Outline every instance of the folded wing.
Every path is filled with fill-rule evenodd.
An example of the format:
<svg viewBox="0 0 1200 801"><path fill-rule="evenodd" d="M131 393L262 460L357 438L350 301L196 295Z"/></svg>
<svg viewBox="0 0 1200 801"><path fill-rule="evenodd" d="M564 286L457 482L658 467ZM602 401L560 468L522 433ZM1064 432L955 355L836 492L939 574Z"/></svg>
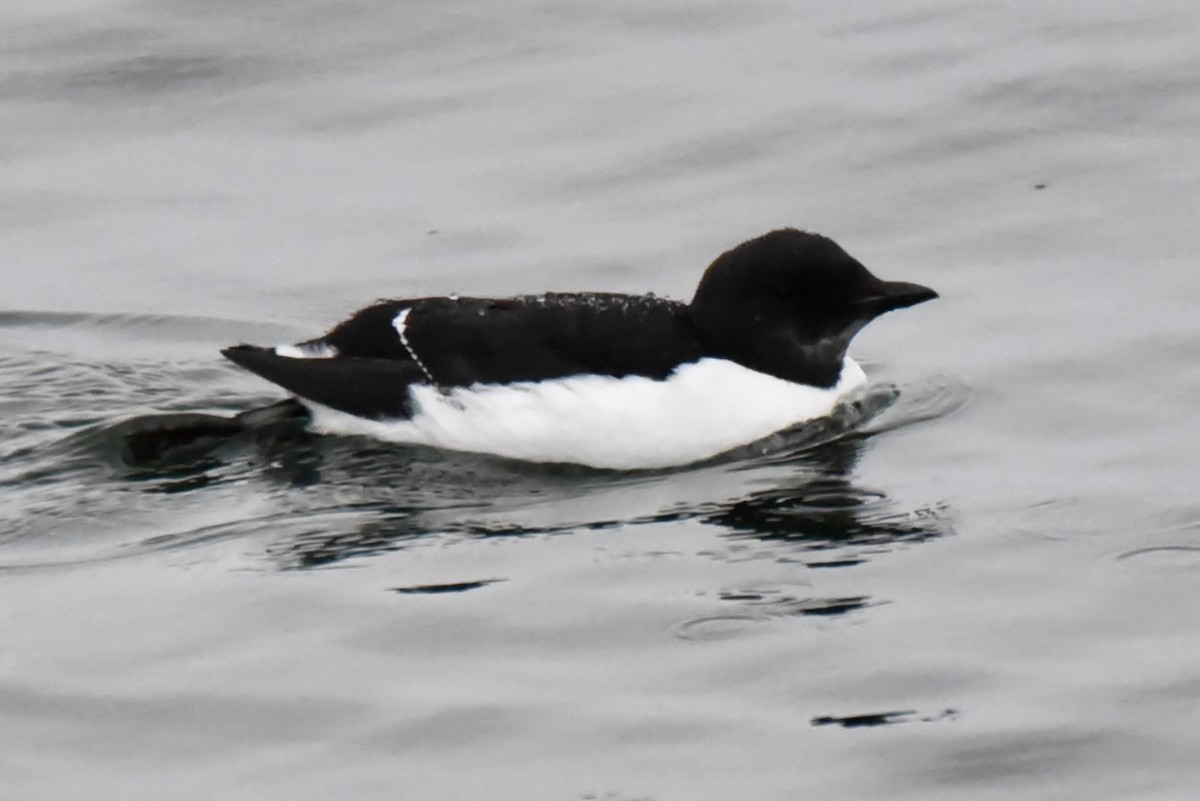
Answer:
<svg viewBox="0 0 1200 801"><path fill-rule="evenodd" d="M501 299L465 298L425 298L384 301L364 309L322 337L289 348L273 349L241 345L222 352L234 362L302 397L356 415L375 419L411 416L407 386L418 382L449 388L474 385L548 380L586 373L621 377L634 375L663 379L679 365L705 356L684 304L651 297L591 293L587 294L553 294Z"/></svg>

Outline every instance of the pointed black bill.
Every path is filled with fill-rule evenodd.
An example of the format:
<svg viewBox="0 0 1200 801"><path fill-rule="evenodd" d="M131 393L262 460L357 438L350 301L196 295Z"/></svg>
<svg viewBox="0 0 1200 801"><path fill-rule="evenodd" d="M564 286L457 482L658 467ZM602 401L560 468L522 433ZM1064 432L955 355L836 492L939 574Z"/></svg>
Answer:
<svg viewBox="0 0 1200 801"><path fill-rule="evenodd" d="M881 281L874 291L860 300L860 304L867 307L876 315L895 310L910 307L939 297L938 293L932 289L919 284L899 281Z"/></svg>

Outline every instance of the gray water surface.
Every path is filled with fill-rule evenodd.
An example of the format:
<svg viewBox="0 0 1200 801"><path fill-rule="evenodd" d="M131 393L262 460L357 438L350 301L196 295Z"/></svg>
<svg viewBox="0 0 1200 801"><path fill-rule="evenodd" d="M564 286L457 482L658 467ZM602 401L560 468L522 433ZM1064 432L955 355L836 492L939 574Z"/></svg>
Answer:
<svg viewBox="0 0 1200 801"><path fill-rule="evenodd" d="M11 799L936 799L1192 799L1200 782L1200 502L1196 500L1200 245L1200 6L1190 3L628 3L123 2L7 3L0 12L0 782ZM281 398L273 387L222 362L221 346L310 337L376 297L457 292L500 295L549 290L649 291L686 299L707 262L734 243L784 224L827 233L881 276L930 284L942 299L874 322L852 346L873 380L870 407L840 427L690 469L627 474L549 467L267 427L146 460L133 458L125 434L182 415L230 415Z"/></svg>

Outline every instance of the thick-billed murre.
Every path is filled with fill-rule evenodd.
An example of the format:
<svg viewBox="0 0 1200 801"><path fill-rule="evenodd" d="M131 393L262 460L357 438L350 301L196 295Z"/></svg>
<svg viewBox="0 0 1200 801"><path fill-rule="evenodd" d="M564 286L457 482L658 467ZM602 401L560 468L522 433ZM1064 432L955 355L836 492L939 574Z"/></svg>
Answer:
<svg viewBox="0 0 1200 801"><path fill-rule="evenodd" d="M793 229L779 229L743 243L719 256L705 272L690 303L645 296L604 293L556 293L508 298L432 297L378 301L316 339L275 348L238 345L221 351L233 362L294 393L312 409L314 428L542 462L566 462L621 469L669 467L699 461L832 411L841 397L866 383L865 373L845 352L852 337L876 316L938 297L935 291L914 283L881 281L828 237Z"/></svg>

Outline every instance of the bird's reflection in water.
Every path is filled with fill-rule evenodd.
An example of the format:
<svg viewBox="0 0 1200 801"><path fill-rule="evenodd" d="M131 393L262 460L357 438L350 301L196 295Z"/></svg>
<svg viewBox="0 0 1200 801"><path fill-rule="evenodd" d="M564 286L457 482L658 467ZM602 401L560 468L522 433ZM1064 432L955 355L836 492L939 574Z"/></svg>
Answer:
<svg viewBox="0 0 1200 801"><path fill-rule="evenodd" d="M760 540L794 544L810 550L855 546L867 548L902 542L918 542L945 534L946 510L939 505L925 506L906 511L901 504L880 491L858 486L850 477L851 469L869 440L866 436L854 436L821 445L797 461L815 470L808 474L796 473L798 481L787 482L722 503L719 508L702 518L704 522L726 528L732 537L750 537ZM815 566L839 566L839 562L811 563Z"/></svg>
<svg viewBox="0 0 1200 801"><path fill-rule="evenodd" d="M777 558L799 557L811 567L843 567L859 563L867 553L905 542L920 542L947 533L946 511L936 506L907 506L858 483L854 477L856 464L871 440L867 424L884 431L905 423L896 388L881 384L822 420L774 436L709 463L670 471L623 473L560 465L540 465L419 447L396 446L358 438L316 436L304 430L305 412L292 400L226 417L187 414L136 418L99 432L100 439L117 442L114 451L127 479L149 492L183 492L199 500L222 485L251 485L267 511L260 517L223 524L221 532L206 531L205 537L264 535L271 558L283 569L315 567L394 550L434 537L464 539L542 535L680 521L719 527L732 550L751 548Z"/></svg>
<svg viewBox="0 0 1200 801"><path fill-rule="evenodd" d="M948 533L946 510L936 505L907 506L853 481L854 468L871 438L860 427L893 402L896 390L885 386L828 420L781 435L731 458L692 468L654 473L611 473L567 466L544 466L421 448L400 448L356 440L320 437L280 451L266 473L282 488L303 486L314 491L302 495L311 512L328 511L330 503L357 513L334 527L314 526L275 541L270 551L283 568L313 567L406 547L414 541L435 536L465 538L531 536L679 521L720 527L730 543L770 550L777 556L803 553L803 561L814 568L856 565L867 554L899 544L925 541ZM303 512L292 498L292 513Z"/></svg>

